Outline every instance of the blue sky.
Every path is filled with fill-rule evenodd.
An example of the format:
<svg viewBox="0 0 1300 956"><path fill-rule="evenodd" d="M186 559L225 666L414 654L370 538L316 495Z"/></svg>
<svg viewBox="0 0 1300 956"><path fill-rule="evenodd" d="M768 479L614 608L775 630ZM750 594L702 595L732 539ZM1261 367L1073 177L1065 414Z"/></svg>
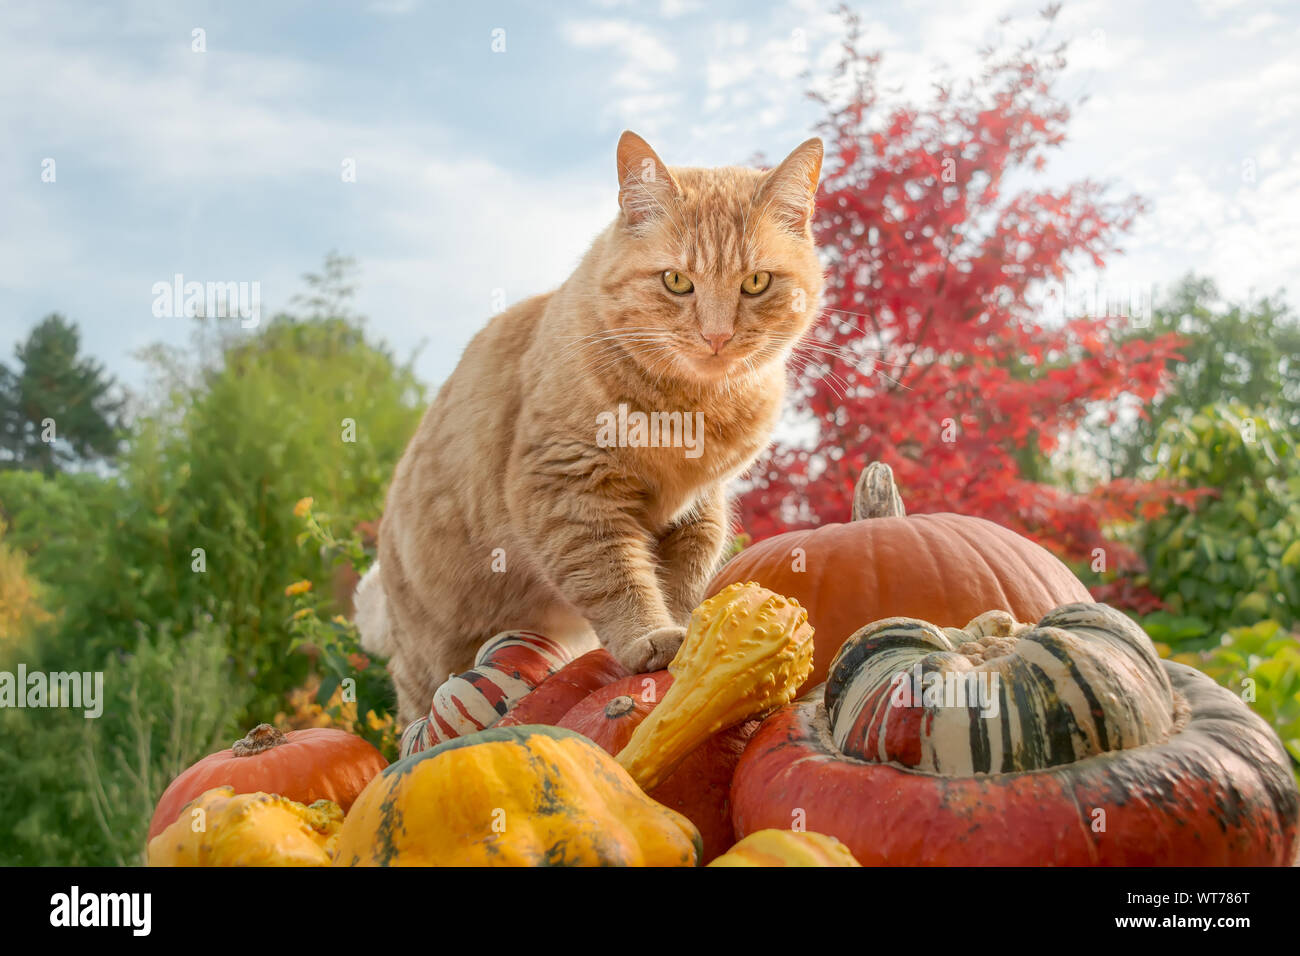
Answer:
<svg viewBox="0 0 1300 956"><path fill-rule="evenodd" d="M354 3L248 2L65 3L5 0L0 9L0 359L42 315L57 309L82 325L85 347L131 388L142 386L144 367L132 354L152 341L187 342L188 320L153 316L153 284L181 272L187 280L259 282L264 316L287 303L329 248L354 256L361 265L358 307L401 357L425 341L416 369L431 384L443 378L502 293L508 303L559 284L616 209L613 145L624 127L640 131L671 165L740 163L760 152L776 160L809 134L818 112L803 96L805 68L818 76L834 58L840 33L833 3L688 0L482 3L381 0ZM1104 278L1116 286L1162 287L1189 269L1208 273L1232 296L1266 292L1293 282L1300 250L1300 4L1240 1L1067 0L1056 29L1074 45L1063 91L1090 94L1042 179L1052 184L1089 176L1144 195L1152 206ZM1003 14L1032 14L1042 3L959 0L858 1L869 43L884 50L886 81L921 99L941 69L961 77ZM56 182L41 182L42 162L55 159ZM341 167L354 159L357 182L343 183ZM194 29L203 29L206 53L192 50ZM504 30L504 52L491 49L497 29Z"/></svg>

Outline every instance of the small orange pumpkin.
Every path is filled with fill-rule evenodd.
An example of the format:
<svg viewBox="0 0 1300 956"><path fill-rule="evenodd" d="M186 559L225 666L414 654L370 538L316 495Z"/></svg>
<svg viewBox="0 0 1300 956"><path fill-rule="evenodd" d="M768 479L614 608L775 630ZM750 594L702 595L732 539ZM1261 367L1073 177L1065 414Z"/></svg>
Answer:
<svg viewBox="0 0 1300 956"><path fill-rule="evenodd" d="M310 728L284 733L268 724L260 724L228 749L209 755L178 775L162 794L150 824L149 840L174 822L188 803L215 787L230 786L236 795L261 792L282 796L307 806L321 799L338 804L345 812L373 777L387 766L387 762L373 745L355 735L333 728Z"/></svg>

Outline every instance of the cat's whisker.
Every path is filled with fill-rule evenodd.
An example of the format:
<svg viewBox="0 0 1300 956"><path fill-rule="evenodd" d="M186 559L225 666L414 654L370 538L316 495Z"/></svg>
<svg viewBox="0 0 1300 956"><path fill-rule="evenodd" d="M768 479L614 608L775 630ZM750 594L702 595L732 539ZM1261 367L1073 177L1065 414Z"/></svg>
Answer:
<svg viewBox="0 0 1300 956"><path fill-rule="evenodd" d="M624 343L633 344L644 342L653 342L662 339L663 334L662 330L638 332L631 333L620 330L616 332L607 332L598 337L582 337L588 341L582 341L567 347L560 352L560 358L565 359L575 357L591 347L599 348L601 352L614 348Z"/></svg>
<svg viewBox="0 0 1300 956"><path fill-rule="evenodd" d="M599 375L616 367L630 358L625 354L626 350L618 350L614 356L596 367L600 360L599 356L595 363L591 363L583 370L583 374ZM676 348L676 344L659 335L655 341L659 343L656 347L647 348L639 350L644 360L666 351L670 352Z"/></svg>
<svg viewBox="0 0 1300 956"><path fill-rule="evenodd" d="M858 354L852 349L844 345L835 346L823 345L812 343L803 343L795 347L795 352L812 352L819 355L828 356L844 361L848 364L857 364L856 360L862 362L870 362L871 366L887 366L899 369L905 369L911 367L911 363L899 363L886 361L875 356Z"/></svg>
<svg viewBox="0 0 1300 956"><path fill-rule="evenodd" d="M827 364L824 356L805 356L798 356L806 365L811 362L818 362L820 368L824 368L827 374L834 375L837 380L841 382L846 390L851 386ZM861 368L854 368L858 372L866 376L876 375L894 384L900 384L897 380L879 369L878 365L890 363L883 363L873 360L871 367L865 369ZM843 360L843 356L837 355L830 356Z"/></svg>
<svg viewBox="0 0 1300 956"><path fill-rule="evenodd" d="M814 365L808 360L794 360L791 364L796 372L801 375L818 374L821 380L826 382L834 395L842 401L847 401L849 391L854 391L856 396L856 390L850 388L849 384L824 364Z"/></svg>
<svg viewBox="0 0 1300 956"><path fill-rule="evenodd" d="M830 384L833 390L838 385L838 393L841 398L847 397L848 392L857 390L847 381L836 372L831 365L823 357L803 355L794 350L787 363L793 367L801 374L805 374L811 371Z"/></svg>

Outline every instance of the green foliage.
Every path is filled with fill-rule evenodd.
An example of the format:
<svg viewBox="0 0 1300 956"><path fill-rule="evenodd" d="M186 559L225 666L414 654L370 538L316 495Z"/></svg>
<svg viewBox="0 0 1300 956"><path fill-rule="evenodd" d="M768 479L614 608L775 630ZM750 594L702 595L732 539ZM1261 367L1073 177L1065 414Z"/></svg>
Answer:
<svg viewBox="0 0 1300 956"><path fill-rule="evenodd" d="M58 473L48 477L39 472L0 471L0 513L9 523L8 543L26 555L29 573L40 582L43 606L59 613L58 632L46 635L44 645L49 652L52 645L79 648L79 641L97 632L105 620L120 616L118 608L126 596L119 593L118 535L134 522L135 503L120 480L89 473ZM67 635L66 643L57 635Z"/></svg>
<svg viewBox="0 0 1300 956"><path fill-rule="evenodd" d="M339 612L331 586L332 554L300 546L294 504L307 494L327 503L337 526L348 531L380 514L385 487L425 404L412 370L366 338L360 320L322 314L323 309L347 310L346 261L336 257L310 283L312 317L279 316L252 334L198 319L195 347L187 353L156 347L147 353L159 381L111 474L0 470L0 515L9 525L5 543L22 556L52 618L12 653L32 670L105 671L109 699L98 721L56 710L0 712L0 862L95 864L137 861L153 803L176 771L258 722L272 720L314 668L336 677L352 649L350 636L318 644L319 654L293 653L296 600L285 585L310 580L322 614ZM363 698L379 700L383 668L375 664L360 687Z"/></svg>
<svg viewBox="0 0 1300 956"><path fill-rule="evenodd" d="M0 474L0 512L8 516L16 545L28 549L32 574L49 585L49 605L60 609L60 632L83 664L115 649L134 647L138 624L183 626L197 613L207 614L231 635L230 648L240 677L257 687L250 718L268 720L282 703L283 693L305 678L308 661L287 655L290 639L287 621L294 608L284 585L303 578L329 583L322 555L299 549L293 503L307 493L331 502L338 521L346 527L378 515L390 473L418 418L423 397L409 369L396 366L387 353L365 342L360 329L338 320L299 322L281 316L257 336L225 347L221 367L203 370L197 391L178 390L138 426L117 476Z"/></svg>
<svg viewBox="0 0 1300 956"><path fill-rule="evenodd" d="M47 620L49 616L41 606L40 587L27 570L27 557L25 553L14 548L5 538L7 528L5 520L0 516L0 648L13 644L30 633L33 628Z"/></svg>
<svg viewBox="0 0 1300 956"><path fill-rule="evenodd" d="M333 725L340 726L369 740L391 761L397 757L399 739L396 731L394 690L384 664L371 658L361 647L359 630L354 622L339 614L330 614L331 599L323 599L312 589L301 587L302 582L289 588L296 592L296 608L290 620L294 649L314 654L322 675L316 698ZM312 511L313 500L307 497L294 508L306 527L298 538L299 544L317 544L322 554L337 561L357 575L364 574L375 559L356 532L339 538L333 530L330 516Z"/></svg>
<svg viewBox="0 0 1300 956"><path fill-rule="evenodd" d="M34 469L50 474L67 466L112 457L118 448L123 400L112 396L113 382L99 362L79 356L80 336L76 326L57 314L50 314L33 329L25 343L16 346L17 371L0 364L0 466Z"/></svg>
<svg viewBox="0 0 1300 956"><path fill-rule="evenodd" d="M423 397L409 370L397 367L386 353L366 343L359 328L339 320L295 321L281 317L256 337L226 349L222 368L208 374L202 392L177 396L183 414L175 430L143 431L127 461L133 486L145 490L149 505L145 513L146 532L131 567L159 578L148 583L171 604L200 607L227 623L237 636L231 647L240 673L256 684L262 703L258 718L269 719L284 692L304 677L305 660L284 661L289 639L285 623L294 609L284 585L305 578L327 584L325 563L319 554L304 553L295 542L299 528L291 510L304 494L326 500L345 528L378 515L390 473L417 421ZM192 571L200 547L206 571Z"/></svg>
<svg viewBox="0 0 1300 956"><path fill-rule="evenodd" d="M1230 630L1221 643L1207 651L1175 654L1175 659L1199 668L1239 695L1274 728L1291 757L1300 783L1300 637L1286 631L1277 621L1267 620L1254 625Z"/></svg>
<svg viewBox="0 0 1300 956"><path fill-rule="evenodd" d="M1273 618L1289 629L1300 624L1300 453L1295 434L1266 412L1251 412L1237 405L1208 406L1185 420L1170 420L1160 432L1154 451L1163 476L1190 486L1215 489L1216 495L1202 500L1195 508L1175 507L1139 528L1139 549L1148 566L1148 586L1165 601L1168 612L1146 619L1154 639L1181 645L1191 640L1202 646L1215 643L1225 630Z"/></svg>
<svg viewBox="0 0 1300 956"><path fill-rule="evenodd" d="M1162 424L1169 419L1186 419L1208 404L1229 400L1254 409L1266 410L1290 430L1300 429L1300 324L1282 301L1266 298L1253 303L1223 302L1213 281L1188 275L1153 312L1149 327L1135 330L1131 337L1152 340L1171 332L1182 336L1181 359L1166 363L1173 379L1170 388L1146 407L1146 416L1129 423L1108 423L1098 438L1099 447L1108 449L1115 474L1133 478L1153 464L1153 452Z"/></svg>
<svg viewBox="0 0 1300 956"><path fill-rule="evenodd" d="M192 632L180 637L162 630L139 639L133 652L109 655L102 663L104 702L100 718L87 718L81 709L0 709L0 824L0 865L121 865L141 862L149 820L160 793L181 769L240 736L238 714L249 698L249 688L234 678L223 633L212 621L199 620ZM60 670L31 650L4 663L9 670L20 656L31 670Z"/></svg>

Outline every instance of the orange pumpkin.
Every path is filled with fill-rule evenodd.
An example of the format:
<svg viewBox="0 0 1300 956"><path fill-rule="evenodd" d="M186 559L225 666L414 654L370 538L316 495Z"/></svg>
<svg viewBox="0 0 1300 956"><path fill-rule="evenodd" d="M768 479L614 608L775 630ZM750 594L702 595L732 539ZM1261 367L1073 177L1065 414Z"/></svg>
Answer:
<svg viewBox="0 0 1300 956"><path fill-rule="evenodd" d="M863 623L891 617L910 617L958 628L988 610L1005 610L1019 621L1037 620L1059 605L1093 600L1085 587L1062 562L1041 546L1008 529L984 519L948 513L907 516L888 465L873 462L864 472L855 491L851 522L780 534L748 546L720 570L708 587L709 596L736 582L753 581L801 603L816 634L813 672L801 689L801 693L825 680L836 651Z"/></svg>
<svg viewBox="0 0 1300 956"><path fill-rule="evenodd" d="M388 764L373 745L355 735L334 728L310 728L284 733L268 724L260 724L229 749L209 755L178 775L161 796L150 825L149 840L173 823L188 803L215 787L230 786L236 795L261 792L278 795L306 806L323 799L338 804L345 813L370 780Z"/></svg>

